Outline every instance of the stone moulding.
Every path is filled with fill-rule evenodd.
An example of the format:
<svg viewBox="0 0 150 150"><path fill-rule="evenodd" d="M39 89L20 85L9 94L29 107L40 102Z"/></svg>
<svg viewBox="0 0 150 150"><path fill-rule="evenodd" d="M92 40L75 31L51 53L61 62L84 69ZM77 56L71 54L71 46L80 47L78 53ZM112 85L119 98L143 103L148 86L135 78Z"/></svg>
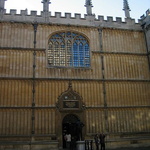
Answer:
<svg viewBox="0 0 150 150"><path fill-rule="evenodd" d="M69 81L68 90L64 91L66 92L60 93L62 94L58 97L58 101L56 103L56 108L60 111L83 111L85 109L85 105L82 101L83 97L82 99L82 95L81 97L78 92L77 92L72 89L72 85L71 81Z"/></svg>

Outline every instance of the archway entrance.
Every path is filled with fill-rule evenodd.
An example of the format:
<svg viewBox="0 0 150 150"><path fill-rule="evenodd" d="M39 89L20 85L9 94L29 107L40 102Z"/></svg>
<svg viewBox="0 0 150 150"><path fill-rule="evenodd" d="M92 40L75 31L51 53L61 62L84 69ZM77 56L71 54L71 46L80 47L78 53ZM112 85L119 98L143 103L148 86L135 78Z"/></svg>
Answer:
<svg viewBox="0 0 150 150"><path fill-rule="evenodd" d="M75 147L76 141L77 141L79 136L78 134L79 134L77 130L77 122L78 122L80 121L78 117L75 115L73 114L69 114L65 116L62 122L62 132L63 132L62 134L63 148L66 148L66 142L65 135L67 134L71 134L71 146Z"/></svg>
<svg viewBox="0 0 150 150"><path fill-rule="evenodd" d="M84 118L85 113L84 112L85 108L85 104L82 101L82 96L78 95L80 94L78 93L72 89L72 85L71 81L69 81L68 90L63 92L58 98L58 100L56 104L57 112L57 118L62 122L57 124L57 132L56 130L57 135L59 138L59 144L60 148L66 148L66 142L64 138L65 134L70 133L72 137L71 138L72 142L70 143L72 144L76 143L77 140L79 140L83 139L85 134L85 130L83 128L83 137L82 134L82 129L84 125L85 121L85 116Z"/></svg>

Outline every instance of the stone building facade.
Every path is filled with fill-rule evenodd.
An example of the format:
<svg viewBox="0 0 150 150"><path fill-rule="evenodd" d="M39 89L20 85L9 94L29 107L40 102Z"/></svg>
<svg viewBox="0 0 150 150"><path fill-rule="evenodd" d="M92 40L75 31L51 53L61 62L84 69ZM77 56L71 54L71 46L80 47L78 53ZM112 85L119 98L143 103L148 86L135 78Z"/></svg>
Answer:
<svg viewBox="0 0 150 150"><path fill-rule="evenodd" d="M124 1L125 23L118 17L115 22L112 17L108 17L106 21L102 15L97 18L92 13L92 5L91 1L87 0L85 6L87 10L87 14L82 19L80 14L76 14L73 18L70 13L66 13L64 17L57 11L53 17L49 11L49 0L43 0L43 10L39 16L35 10L28 14L27 10L21 10L20 14L16 14L16 10L11 10L7 14L4 5L6 0L0 0L0 149L45 149L49 148L56 149L65 147L64 134L70 132L74 137L78 136L76 133L77 128L75 124L79 121L84 124L82 132L82 140L92 139L96 133L104 132L106 135L106 148L115 147L141 145L149 145L150 121L150 23L150 11L148 10L144 16L143 15L137 24L130 16L129 7L127 1Z"/></svg>

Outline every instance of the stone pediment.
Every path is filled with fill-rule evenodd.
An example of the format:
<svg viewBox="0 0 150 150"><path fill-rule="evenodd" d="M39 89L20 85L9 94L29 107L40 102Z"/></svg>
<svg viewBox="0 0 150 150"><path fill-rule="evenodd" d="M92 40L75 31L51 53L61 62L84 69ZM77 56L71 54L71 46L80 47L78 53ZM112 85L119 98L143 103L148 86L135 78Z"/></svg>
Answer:
<svg viewBox="0 0 150 150"><path fill-rule="evenodd" d="M76 110L81 111L85 108L85 106L82 101L82 97L78 94L80 93L78 93L72 89L72 84L73 83L69 82L68 90L67 90L61 94L58 98L58 100L56 104L57 109L60 111L72 111Z"/></svg>

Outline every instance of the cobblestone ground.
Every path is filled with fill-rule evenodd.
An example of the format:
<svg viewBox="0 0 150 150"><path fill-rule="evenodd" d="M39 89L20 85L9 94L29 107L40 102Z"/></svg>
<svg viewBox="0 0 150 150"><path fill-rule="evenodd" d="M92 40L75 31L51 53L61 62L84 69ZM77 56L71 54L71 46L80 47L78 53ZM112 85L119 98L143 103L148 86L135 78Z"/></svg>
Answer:
<svg viewBox="0 0 150 150"><path fill-rule="evenodd" d="M104 150L150 150L150 147L133 147L135 148L132 147L130 148L121 148L107 149L107 148ZM64 149L62 150L66 150L68 149ZM95 150L97 149L92 149ZM99 150L101 150L100 148Z"/></svg>
<svg viewBox="0 0 150 150"><path fill-rule="evenodd" d="M150 150L150 146L148 147L130 147L118 148L110 149L106 148L105 150ZM65 150L69 150L67 149L62 149ZM95 150L97 149L92 149ZM100 148L99 150L101 150Z"/></svg>
<svg viewBox="0 0 150 150"><path fill-rule="evenodd" d="M150 146L148 147L132 147L120 148L116 148L110 149L111 148L108 149L106 146L105 150L146 150L150 150ZM1 150L19 150L17 149L9 149L5 148L7 149L0 149ZM57 149L43 149L46 150L59 150ZM60 149L63 150L69 150L67 149ZM92 150L97 150L95 148ZM41 150L43 150L42 148ZM100 148L99 150L101 150ZM31 150L32 150L32 149L31 148Z"/></svg>
<svg viewBox="0 0 150 150"><path fill-rule="evenodd" d="M106 150L150 150L150 147L131 147L129 148L122 148L108 149L106 147Z"/></svg>

